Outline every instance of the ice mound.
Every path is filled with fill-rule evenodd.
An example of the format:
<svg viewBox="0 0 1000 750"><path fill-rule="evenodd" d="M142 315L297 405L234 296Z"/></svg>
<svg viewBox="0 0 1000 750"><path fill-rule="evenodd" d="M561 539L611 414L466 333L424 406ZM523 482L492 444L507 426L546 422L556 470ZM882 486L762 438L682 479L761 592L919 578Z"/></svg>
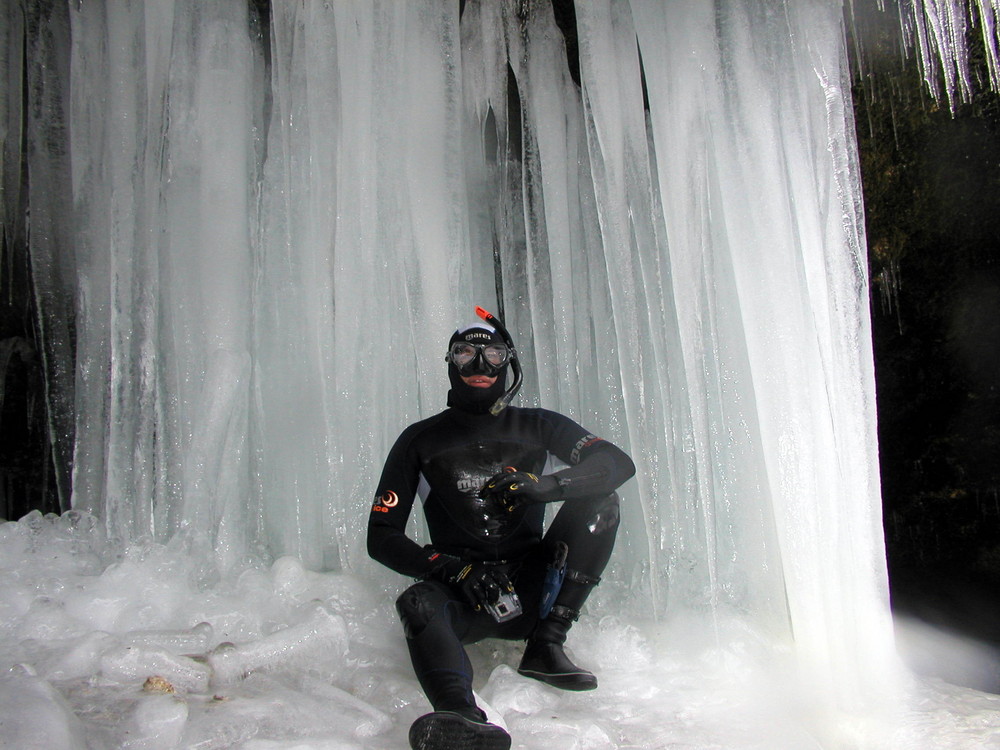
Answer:
<svg viewBox="0 0 1000 750"><path fill-rule="evenodd" d="M220 574L213 553L196 534L180 534L165 545L142 539L122 548L106 540L98 519L75 510L60 517L35 513L0 527L0 747L69 750L122 747L131 750L376 750L405 746L408 724L430 709L410 669L405 643L393 607L396 592L356 574L311 572L292 556ZM510 729L518 750L589 750L680 747L773 750L848 746L863 749L978 748L1000 737L1000 697L918 680L899 699L895 716L840 716L834 726L809 703L809 690L791 677L786 651L735 621L695 614L666 623L633 622L606 596L573 628L568 646L579 662L598 673L601 687L590 693L566 693L517 675L520 642L486 641L469 648L478 699L494 720Z"/></svg>
<svg viewBox="0 0 1000 750"><path fill-rule="evenodd" d="M20 521L0 524L0 573L4 582L0 602L0 692L3 698L4 731L17 739L11 747L81 748L228 748L252 741L254 747L281 747L286 738L315 737L319 746L355 747L353 737L376 737L392 728L391 713L421 697L404 668L402 644L364 645L375 619L381 632L396 631L390 596L377 596L346 575L307 572L296 558L281 558L266 566L247 567L224 581L216 570L213 555L197 536L181 534L166 545L143 539L120 549L108 542L96 517L74 511L60 517L33 512Z"/></svg>

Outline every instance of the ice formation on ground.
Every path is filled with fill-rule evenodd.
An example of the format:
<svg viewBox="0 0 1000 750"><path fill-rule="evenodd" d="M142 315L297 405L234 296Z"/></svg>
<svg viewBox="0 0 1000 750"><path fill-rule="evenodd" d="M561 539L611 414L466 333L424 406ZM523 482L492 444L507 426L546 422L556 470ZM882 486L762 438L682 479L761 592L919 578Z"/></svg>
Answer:
<svg viewBox="0 0 1000 750"><path fill-rule="evenodd" d="M95 517L71 511L60 517L35 514L0 526L0 748L60 750L383 750L405 747L408 724L429 709L411 671L391 591L355 574L309 572L296 558L284 557L220 578L217 561L202 537L181 535L164 545L141 539L123 549L107 542ZM495 720L507 726L520 750L590 750L688 748L728 750L798 750L840 747L862 750L923 750L928 747L977 750L1000 742L1000 697L911 676L887 704L850 717L826 717L780 654L737 620L726 625L724 641L709 636L700 617L666 622L629 621L608 597L596 600L571 636L571 649L600 675L600 688L589 694L566 693L516 675L520 644L489 640L470 649L477 673L476 690Z"/></svg>

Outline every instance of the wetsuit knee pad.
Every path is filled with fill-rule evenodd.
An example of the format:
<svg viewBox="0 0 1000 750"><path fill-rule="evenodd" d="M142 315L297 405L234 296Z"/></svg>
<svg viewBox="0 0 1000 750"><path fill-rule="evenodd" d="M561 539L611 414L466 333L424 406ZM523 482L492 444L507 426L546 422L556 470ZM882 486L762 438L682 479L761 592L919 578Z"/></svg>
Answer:
<svg viewBox="0 0 1000 750"><path fill-rule="evenodd" d="M397 599L395 605L404 628L404 633L409 640L418 637L433 620L444 613L450 597L438 586L433 583L424 581L413 585L404 591Z"/></svg>

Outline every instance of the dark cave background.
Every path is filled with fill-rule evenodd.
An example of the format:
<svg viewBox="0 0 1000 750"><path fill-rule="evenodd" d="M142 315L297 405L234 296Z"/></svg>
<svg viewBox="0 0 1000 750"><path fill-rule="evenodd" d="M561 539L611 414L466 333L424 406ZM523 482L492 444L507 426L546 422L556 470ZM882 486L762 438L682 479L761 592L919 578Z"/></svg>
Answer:
<svg viewBox="0 0 1000 750"><path fill-rule="evenodd" d="M980 28L969 29L974 91L971 101L953 109L930 96L913 57L902 48L897 18L873 9L874 0L853 4L859 25L850 28L855 109L866 213L885 534L893 610L977 639L1000 650L1000 303L1000 98L990 88ZM28 171L22 162L21 185L3 185L5 194L21 196L15 215L5 217L0 259L0 518L17 520L33 509L57 513L61 510L46 422L45 390L26 236ZM575 74L575 22L572 0L552 0L559 24L567 36L567 61ZM268 0L249 0L266 32ZM1000 692L1000 670L995 686L976 686Z"/></svg>
<svg viewBox="0 0 1000 750"><path fill-rule="evenodd" d="M991 89L980 27L968 29L973 95L951 112L947 102L931 99L915 60L901 52L898 23L884 15L866 18L865 59L855 61L854 100L866 215L884 525L893 609L897 615L907 615L955 633L970 636L997 650L1000 644L1000 383L1000 96ZM1000 693L1000 670L995 669L993 683L974 686Z"/></svg>

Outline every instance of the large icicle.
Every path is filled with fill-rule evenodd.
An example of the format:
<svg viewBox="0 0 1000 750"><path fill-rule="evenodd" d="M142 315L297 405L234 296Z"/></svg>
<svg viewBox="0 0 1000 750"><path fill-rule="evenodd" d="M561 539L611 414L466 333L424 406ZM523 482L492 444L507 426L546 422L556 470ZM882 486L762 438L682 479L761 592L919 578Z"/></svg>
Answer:
<svg viewBox="0 0 1000 750"><path fill-rule="evenodd" d="M24 221L22 200L21 169L23 138L23 99L21 95L24 72L25 6L17 0L4 0L0 5L0 197L0 226L9 244L24 241ZM1 273L8 274L5 267Z"/></svg>
<svg viewBox="0 0 1000 750"><path fill-rule="evenodd" d="M701 433L695 418L696 444L713 458L699 468L699 500L711 507L710 521L732 545L708 549L720 568L711 584L755 622L780 628L785 615L797 658L818 684L830 684L837 708L852 708L876 695L891 671L892 635L887 606L884 551L880 535L872 376L864 255L853 144L838 8L835 3L804 3L783 10L703 4L701 18L688 3L684 7L691 26L673 26L657 5L637 2L638 35L646 67L653 132L683 348L695 413L705 410L710 428Z"/></svg>
<svg viewBox="0 0 1000 750"><path fill-rule="evenodd" d="M338 4L327 6L284 6L274 9L272 47L274 107L270 128L256 284L257 469L267 534L273 550L301 554L312 566L358 565L363 555L364 506L392 440L407 422L442 408L447 387L440 360L451 327L471 316L474 303L493 304L493 277L471 273L464 164L451 153L463 151L462 92L457 7L434 3Z"/></svg>
<svg viewBox="0 0 1000 750"><path fill-rule="evenodd" d="M241 556L246 550L248 467L246 440L249 408L250 256L249 229L255 222L254 70L246 8L237 4L202 4L162 0L133 6L85 4L73 10L73 188L79 223L78 439L75 456L74 503L103 514L114 536L125 539L150 532L164 539L183 525L195 526L214 541L224 556Z"/></svg>
<svg viewBox="0 0 1000 750"><path fill-rule="evenodd" d="M74 310L76 278L68 140L70 129L69 97L70 89L70 30L67 7L59 3L28 3L26 7L26 69L25 82L29 92L26 119L26 146L30 216L27 227L34 293L39 316L40 346L45 379L49 433L61 507L67 509L70 505L72 453L74 438Z"/></svg>

